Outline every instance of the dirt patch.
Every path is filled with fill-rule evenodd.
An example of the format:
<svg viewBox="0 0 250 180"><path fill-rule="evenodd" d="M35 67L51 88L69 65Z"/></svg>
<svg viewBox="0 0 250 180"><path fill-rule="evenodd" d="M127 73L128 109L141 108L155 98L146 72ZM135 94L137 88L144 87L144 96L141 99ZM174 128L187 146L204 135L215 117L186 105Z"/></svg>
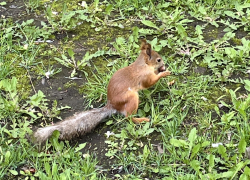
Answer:
<svg viewBox="0 0 250 180"><path fill-rule="evenodd" d="M86 80L83 72L77 72L78 78L69 78L72 71L72 69L67 68L57 63L53 64L53 68L60 68L63 70L55 75L51 77L47 78L46 77L38 78L35 74L32 79L36 91L41 90L45 94L47 99L50 100L50 105L55 99L57 102L59 107L64 106L68 106L72 108L66 110L61 111L60 115L62 119L71 116L77 112L82 111L86 109L86 105L84 95L79 92L79 87L85 84ZM105 133L110 130L110 127L105 126L105 123L101 123L97 128L90 133L83 137L75 138L70 142L73 147L78 144L87 142L86 147L82 150L83 154L90 153L97 157L100 166L104 167L107 171L113 161L109 159L105 156L105 151L108 147L105 143L106 138ZM29 19L34 19L34 25L40 27L43 20L46 24L46 20L43 13L39 15L34 14L29 12L23 1L15 0L13 1L7 1L7 4L4 6L0 6L0 15L2 19L6 19L10 18L13 22L17 22L21 23ZM78 40L75 42L75 46L74 50L76 59L81 59L84 55L91 48L81 44L90 38L85 37L85 39ZM74 33L75 32L67 32L64 31L60 32L56 32L53 34L55 37L53 41L48 44L57 47L61 46L59 44L64 41L65 38L72 38ZM57 119L53 119L54 123L60 121Z"/></svg>
<svg viewBox="0 0 250 180"><path fill-rule="evenodd" d="M35 86L35 90L41 90L51 102L52 103L55 99L58 103L58 106L69 106L72 108L61 111L60 116L64 119L67 117L71 116L77 112L83 111L86 108L85 99L82 94L80 94L77 88L85 83L84 78L80 79L76 79L72 80L68 78L71 72L68 68L62 67L62 71L52 78L43 80L45 79L38 80ZM105 143L106 137L105 133L108 131L111 131L110 127L106 127L105 123L101 123L96 128L92 130L92 132L80 137L72 139L70 143L72 147L82 143L87 143L86 147L82 151L83 154L90 153L99 160L99 165L103 171L110 171L109 167L113 164L113 160L112 160L105 156L108 147ZM65 88L65 83L74 83L74 86ZM54 123L58 121L58 119L54 119Z"/></svg>
<svg viewBox="0 0 250 180"><path fill-rule="evenodd" d="M37 81L35 87L36 90L40 90L45 94L48 99L52 101L55 100L58 102L58 106L70 106L71 108L72 109L62 111L61 114L62 118L64 118L70 116L74 114L74 112L78 112L84 110L84 104L85 100L83 97L83 95L78 92L77 87L78 87L85 83L84 78L74 79L73 80L67 77L70 77L71 70L62 66L61 65L62 70L61 72L49 79L45 78L45 77L40 80ZM74 84L74 86L65 88L65 84L68 83Z"/></svg>

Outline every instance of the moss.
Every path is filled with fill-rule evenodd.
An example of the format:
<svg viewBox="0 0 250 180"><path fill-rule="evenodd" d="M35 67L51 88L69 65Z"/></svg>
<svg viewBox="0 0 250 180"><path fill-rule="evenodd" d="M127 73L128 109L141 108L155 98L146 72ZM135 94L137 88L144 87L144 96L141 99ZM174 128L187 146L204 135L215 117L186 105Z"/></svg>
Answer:
<svg viewBox="0 0 250 180"><path fill-rule="evenodd" d="M76 9L80 8L82 7L78 5L78 1L64 0L57 0L59 1L54 1L51 5L52 9L53 9L58 12L62 12L64 5L68 6L67 7L67 11L75 10Z"/></svg>
<svg viewBox="0 0 250 180"><path fill-rule="evenodd" d="M64 88L67 88L65 89L72 87L78 87L77 83L72 81L70 81L64 84Z"/></svg>
<svg viewBox="0 0 250 180"><path fill-rule="evenodd" d="M204 37L206 40L207 41L211 41L218 38L218 33L219 35L218 29L212 29L211 27L209 28L208 26L208 31L205 33L203 33Z"/></svg>
<svg viewBox="0 0 250 180"><path fill-rule="evenodd" d="M15 74L12 75L16 77L17 77L18 81L17 86L17 91L20 96L21 94L21 99L24 99L28 98L30 94L33 90L31 86L31 83L26 70L23 68L21 68L15 67ZM34 83L33 81L32 83Z"/></svg>
<svg viewBox="0 0 250 180"><path fill-rule="evenodd" d="M101 48L102 49L106 47L111 41L116 39L117 37L122 36L126 38L127 37L131 34L130 30L133 29L128 25L130 24L127 24L128 26L121 30L121 29L117 27L103 26L102 27L100 31L96 31L96 27L100 27L102 25L98 24L95 24L97 25L93 27L92 28L91 23L85 22L83 23L77 27L74 33L76 36L71 40L75 41L79 41L84 47L88 47L88 50L91 51L95 51ZM124 22L122 21L118 23L124 24Z"/></svg>
<svg viewBox="0 0 250 180"><path fill-rule="evenodd" d="M217 101L220 97L224 102L229 103L231 102L231 96L229 92L230 89L234 90L238 88L238 87L242 87L243 85L239 83L230 83L228 84L227 84L223 87L216 86L211 88L211 89L208 94L211 94L208 97L208 98L210 102L209 104L216 104L217 106L218 101ZM240 92L236 93L239 94L240 94Z"/></svg>
<svg viewBox="0 0 250 180"><path fill-rule="evenodd" d="M207 66L207 63L206 63L200 59L199 60L199 64L194 63L196 62L192 63L196 65L193 65L193 67L200 67L207 68L208 64Z"/></svg>
<svg viewBox="0 0 250 180"><path fill-rule="evenodd" d="M241 45L241 39L235 38L235 37L231 39L235 45Z"/></svg>

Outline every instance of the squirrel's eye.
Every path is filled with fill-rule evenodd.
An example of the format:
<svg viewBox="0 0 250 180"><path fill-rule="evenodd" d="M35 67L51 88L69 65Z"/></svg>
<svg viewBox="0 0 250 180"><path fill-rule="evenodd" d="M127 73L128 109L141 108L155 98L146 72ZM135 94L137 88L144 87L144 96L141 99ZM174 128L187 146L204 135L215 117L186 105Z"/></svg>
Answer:
<svg viewBox="0 0 250 180"><path fill-rule="evenodd" d="M157 59L157 62L160 62L161 60L162 59Z"/></svg>

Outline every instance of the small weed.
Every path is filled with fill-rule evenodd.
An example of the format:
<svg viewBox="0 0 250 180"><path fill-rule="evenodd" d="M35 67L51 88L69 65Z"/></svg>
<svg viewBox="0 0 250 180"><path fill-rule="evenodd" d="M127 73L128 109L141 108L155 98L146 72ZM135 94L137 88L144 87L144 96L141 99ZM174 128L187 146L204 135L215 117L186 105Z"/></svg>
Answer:
<svg viewBox="0 0 250 180"><path fill-rule="evenodd" d="M27 8L28 13L30 9L31 12L38 8L41 4L41 0L25 0L24 3Z"/></svg>
<svg viewBox="0 0 250 180"><path fill-rule="evenodd" d="M89 65L89 61L93 58L104 55L105 53L105 51L104 50L98 51L93 54L89 54L89 52L86 52L85 56L81 59L83 60L75 60L74 54L75 54L72 49L68 49L67 53L71 57L69 58L63 54L62 55L62 59L55 57L55 61L56 60L63 65L69 68L73 67L73 70L71 74L71 77L74 77L76 75L76 71L79 70L83 70L85 66ZM88 75L84 70L85 75L88 76Z"/></svg>

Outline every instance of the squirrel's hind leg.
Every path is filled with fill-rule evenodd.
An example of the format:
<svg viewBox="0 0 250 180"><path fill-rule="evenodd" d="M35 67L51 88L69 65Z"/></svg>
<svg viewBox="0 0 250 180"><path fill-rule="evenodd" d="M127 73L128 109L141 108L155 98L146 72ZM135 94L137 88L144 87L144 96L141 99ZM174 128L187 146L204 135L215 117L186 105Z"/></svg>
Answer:
<svg viewBox="0 0 250 180"><path fill-rule="evenodd" d="M139 102L139 97L137 92L131 92L128 98L128 100L124 107L124 111L123 111L125 116L127 117L129 116L137 113ZM147 118L142 117L144 118L133 118L132 116L132 121L135 123L140 123L145 121L148 122L151 120Z"/></svg>
<svg viewBox="0 0 250 180"><path fill-rule="evenodd" d="M136 123L149 122L151 120L148 118L132 118L132 120L135 124Z"/></svg>

